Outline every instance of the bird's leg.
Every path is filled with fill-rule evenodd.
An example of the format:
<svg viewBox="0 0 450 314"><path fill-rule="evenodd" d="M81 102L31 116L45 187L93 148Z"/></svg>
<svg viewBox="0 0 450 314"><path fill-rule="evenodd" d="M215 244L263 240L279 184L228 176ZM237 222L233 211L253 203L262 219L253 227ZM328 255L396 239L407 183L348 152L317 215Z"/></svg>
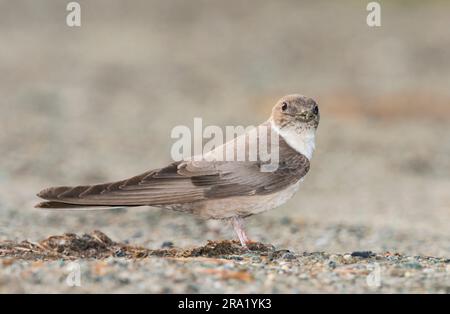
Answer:
<svg viewBox="0 0 450 314"><path fill-rule="evenodd" d="M243 247L247 247L247 243L249 243L250 242L244 230L244 226L243 219L240 217L233 217L231 220L233 227Z"/></svg>

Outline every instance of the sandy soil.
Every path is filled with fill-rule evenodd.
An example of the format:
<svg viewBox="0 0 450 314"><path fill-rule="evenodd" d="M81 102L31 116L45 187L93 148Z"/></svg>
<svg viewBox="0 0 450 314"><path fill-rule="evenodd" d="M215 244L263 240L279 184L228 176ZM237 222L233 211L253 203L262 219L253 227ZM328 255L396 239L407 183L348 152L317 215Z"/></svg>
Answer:
<svg viewBox="0 0 450 314"><path fill-rule="evenodd" d="M450 212L450 96L448 89L450 66L445 55L450 47L446 3L438 1L423 5L383 4L383 26L375 30L365 26L366 10L356 1L343 6L320 2L311 5L289 0L280 5L270 1L233 1L233 5L204 2L195 7L182 1L164 2L137 1L133 7L113 1L82 2L83 22L81 29L69 29L64 23L65 7L50 1L0 2L0 69L2 74L0 88L0 292L278 292L449 292ZM203 117L205 125L252 125L265 121L274 102L282 95L297 91L316 98L321 108L321 119L312 167L298 194L285 207L248 219L248 232L253 240L268 244L263 250L192 256L117 255L115 251L89 252L89 243L76 258L81 270L81 287L67 286L66 279L73 259L55 246L44 252L55 256L47 260L22 255L46 238L71 233L81 238L99 229L116 243L138 247L143 252L173 245L176 252L203 248L209 241L232 240L234 235L226 224L153 208L137 208L126 210L75 212L40 211L33 208L36 192L46 186L90 183L121 179L170 162L171 129L178 124L192 126L193 117ZM379 265L380 285L370 286L366 280Z"/></svg>

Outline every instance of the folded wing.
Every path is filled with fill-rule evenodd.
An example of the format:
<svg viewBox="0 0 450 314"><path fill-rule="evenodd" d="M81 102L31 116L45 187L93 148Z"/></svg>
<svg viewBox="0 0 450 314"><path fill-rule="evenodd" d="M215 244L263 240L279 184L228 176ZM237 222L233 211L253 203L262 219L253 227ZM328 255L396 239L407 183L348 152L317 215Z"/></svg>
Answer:
<svg viewBox="0 0 450 314"><path fill-rule="evenodd" d="M204 200L249 195L260 195L274 193L296 182L304 176L309 170L309 159L293 150L284 143L280 143L280 161L277 169L272 172L264 172L260 170L264 163L257 161L230 162L226 161L189 161L175 162L164 168L146 172L140 175L121 181L92 185L68 187L54 187L43 190L37 195L47 201L39 204L35 207L46 208L63 208L101 206L123 206L164 205L190 203Z"/></svg>

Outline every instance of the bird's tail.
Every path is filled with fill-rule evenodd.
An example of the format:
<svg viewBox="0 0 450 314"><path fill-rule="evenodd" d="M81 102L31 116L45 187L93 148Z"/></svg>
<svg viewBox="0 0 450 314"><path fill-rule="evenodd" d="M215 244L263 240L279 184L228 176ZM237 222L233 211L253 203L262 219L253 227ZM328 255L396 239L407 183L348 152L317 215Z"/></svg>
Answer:
<svg viewBox="0 0 450 314"><path fill-rule="evenodd" d="M34 207L55 209L59 208L68 209L84 208L89 209L119 207L148 206L146 205L160 206L169 204L191 202L195 201L203 198L203 190L191 186L189 177L180 176L178 173L177 163L174 163L164 168L148 171L139 175L124 180L106 183L91 185L53 187L45 189L38 193L37 196L46 200L38 204Z"/></svg>
<svg viewBox="0 0 450 314"><path fill-rule="evenodd" d="M44 201L39 203L34 206L35 208L50 209L83 209L88 210L93 209L97 209L117 207L118 206L95 205L73 204L55 201ZM124 206L119 206L122 207Z"/></svg>
<svg viewBox="0 0 450 314"><path fill-rule="evenodd" d="M147 173L126 180L92 185L74 186L63 186L46 188L38 193L37 196L45 200L46 200L35 205L36 208L54 209L95 209L100 207L105 208L131 206L140 206L145 204L136 203L134 199L129 199L111 196L111 192L117 191L122 185L131 181L139 179L147 174Z"/></svg>
<svg viewBox="0 0 450 314"><path fill-rule="evenodd" d="M83 196L89 193L91 196L95 194L94 191L97 187L94 185L87 185L85 186L80 186L72 187L66 186L46 188L38 193L37 196L46 200L35 205L35 208L52 209L91 209L95 208L99 206L106 207L112 207L112 206L105 204L100 201L98 204L94 202L90 201L89 204L85 201ZM99 187L100 185L96 185Z"/></svg>

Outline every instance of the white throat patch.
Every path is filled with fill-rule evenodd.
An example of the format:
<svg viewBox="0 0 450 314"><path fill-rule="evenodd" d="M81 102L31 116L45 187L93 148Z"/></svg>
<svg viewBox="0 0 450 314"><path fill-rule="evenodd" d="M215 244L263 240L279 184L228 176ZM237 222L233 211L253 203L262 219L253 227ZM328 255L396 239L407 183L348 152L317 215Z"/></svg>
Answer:
<svg viewBox="0 0 450 314"><path fill-rule="evenodd" d="M292 148L298 152L305 156L310 160L311 160L315 147L315 134L314 130L307 130L300 133L294 128L290 127L286 127L282 129L275 125L273 121L271 121L271 125L273 130L277 132L287 143Z"/></svg>

